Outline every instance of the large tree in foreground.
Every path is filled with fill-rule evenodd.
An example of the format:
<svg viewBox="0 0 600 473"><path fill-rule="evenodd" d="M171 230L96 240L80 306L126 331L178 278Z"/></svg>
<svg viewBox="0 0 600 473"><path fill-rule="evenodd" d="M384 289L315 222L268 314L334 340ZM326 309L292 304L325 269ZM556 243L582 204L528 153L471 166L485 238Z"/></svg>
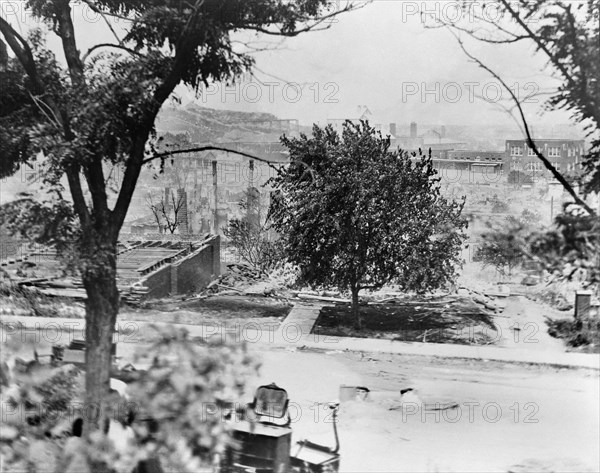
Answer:
<svg viewBox="0 0 600 473"><path fill-rule="evenodd" d="M301 267L304 281L313 284L336 285L351 292L354 312L359 327L361 323L358 310L359 292L365 289L376 289L393 282L408 291L424 292L438 288L453 279L460 264L460 254L466 222L461 216L463 203L449 202L442 195L430 157L422 155L412 157L403 151L390 151L390 142L365 122L356 124L346 121L340 136L331 126L325 128L313 127L313 136L281 140L290 152L291 165L272 181L279 197L274 200L272 213L273 225L281 234L289 260Z"/></svg>
<svg viewBox="0 0 600 473"><path fill-rule="evenodd" d="M232 34L241 31L270 35L293 36L324 24L325 20L338 13L329 0L191 0L83 0L84 4L103 18L114 41L98 43L83 54L77 42L86 34L84 23L78 32L70 0L27 0L24 6L58 38L65 58L57 58L45 45L43 35L35 31L26 38L7 19L0 17L0 39L13 53L0 55L0 145L2 177L13 173L19 166L40 156L43 161L43 178L48 194L44 202L27 198L4 208L5 220L13 228L21 226L28 236L43 243L60 244L67 239L75 242L74 249L86 293L86 401L91 405L104 406L109 386L111 345L119 304L116 276L117 241L142 167L155 158L155 120L162 106L181 83L195 89L214 80L229 82L253 66L253 59ZM115 181L111 172L116 168L121 172L121 178ZM124 34L116 33L115 20ZM86 423L86 432L97 424Z"/></svg>

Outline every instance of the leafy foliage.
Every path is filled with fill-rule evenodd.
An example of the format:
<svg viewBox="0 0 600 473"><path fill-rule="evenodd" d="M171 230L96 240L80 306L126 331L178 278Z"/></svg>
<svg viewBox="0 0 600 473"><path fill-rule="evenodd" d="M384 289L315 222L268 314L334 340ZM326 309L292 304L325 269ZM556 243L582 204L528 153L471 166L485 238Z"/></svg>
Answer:
<svg viewBox="0 0 600 473"><path fill-rule="evenodd" d="M541 220L541 216L538 212L527 209L524 209L520 215L519 219L524 225L535 226L539 225Z"/></svg>
<svg viewBox="0 0 600 473"><path fill-rule="evenodd" d="M215 454L222 454L230 441L229 437L230 425L225 422L226 413L235 405L241 406L245 383L249 376L254 375L258 365L243 345L233 345L220 338L207 343L191 343L185 332L173 329L161 332L159 337L139 359L152 363L148 372L130 386L132 401L159 422L159 430L152 435L143 428L137 430L138 442L143 445L150 441L154 452L166 456L177 471L197 472L211 462Z"/></svg>
<svg viewBox="0 0 600 473"><path fill-rule="evenodd" d="M274 228L281 234L286 254L290 262L301 267L303 279L308 283L332 285L351 290L355 304L360 290L380 288L387 283L395 283L405 290L425 292L439 287L453 278L460 263L459 254L466 222L460 215L464 203L449 202L442 196L430 157L422 155L411 158L406 153L389 151L390 142L366 122L356 124L346 121L341 136L331 127L321 128L315 125L312 137L283 138L282 142L289 149L291 165L272 181L277 192L272 212Z"/></svg>
<svg viewBox="0 0 600 473"><path fill-rule="evenodd" d="M571 113L573 122L582 124L591 146L583 160L584 172L580 177L586 193L600 192L600 88L597 83L600 72L600 5L596 0L585 0L577 2L566 0L497 0L494 4L495 15L493 19L483 12L485 8L473 8L472 1L462 0L463 9L469 12L461 17L467 19L469 23L435 20L453 29L458 34L465 34L477 40L495 45L528 42L547 60L547 65L553 76L562 82L544 105L547 110L564 110ZM577 197L571 185L567 181L558 179L573 197ZM500 80L501 76L471 56L478 64ZM514 96L516 108L521 109L519 98ZM526 117L522 114L521 119L526 129L528 128ZM555 177L564 177L555 168ZM544 156L546 168L550 164Z"/></svg>
<svg viewBox="0 0 600 473"><path fill-rule="evenodd" d="M279 236L272 230L269 215L263 217L261 201L261 196L257 188L251 188L245 194L245 198L240 202L240 206L245 214L243 218L230 220L224 234L230 244L235 250L240 258L254 268L266 273L281 265L284 261L283 249Z"/></svg>
<svg viewBox="0 0 600 473"><path fill-rule="evenodd" d="M53 451L58 452L65 439L58 438L49 440L55 433L65 421L72 418L72 410L74 403L82 395L80 372L72 364L57 368L49 366L33 365L20 372L16 369L10 370L7 362L11 357L10 352L22 347L12 347L4 345L1 361L4 381L0 388L0 396L4 413L0 422L0 450L6 466L27 464L29 471L37 471L40 466L35 460L39 455L40 446L56 447Z"/></svg>
<svg viewBox="0 0 600 473"><path fill-rule="evenodd" d="M479 249L476 256L482 260L484 266L494 266L502 273L506 267L509 273L525 261L530 260L541 264L545 270L561 281L577 281L585 287L598 291L600 287L600 221L598 217L583 215L577 207L567 204L563 212L558 215L550 228L542 228L538 213L525 209L519 218L511 216L507 217L502 227L493 229L483 235L485 242Z"/></svg>
<svg viewBox="0 0 600 473"><path fill-rule="evenodd" d="M504 223L501 227L488 231L482 235L483 243L479 246L475 255L475 259L481 261L484 268L491 266L495 268L501 275L512 275L512 271L523 263L527 258L527 245L526 241L527 237L531 231L531 226L524 222L512 216L509 216L504 219Z"/></svg>
<svg viewBox="0 0 600 473"><path fill-rule="evenodd" d="M532 185L533 181L532 176L521 171L513 170L509 172L507 180L508 184L521 185Z"/></svg>
<svg viewBox="0 0 600 473"><path fill-rule="evenodd" d="M89 353L86 374L86 395L89 402L103 403L108 390L110 345L119 306L119 294L116 282L117 243L142 167L156 158L158 143L154 123L162 106L182 83L197 91L200 85L223 81L229 83L253 65L252 49L233 42L232 36L241 30L278 36L293 36L315 28L332 15L354 9L352 5L337 9L331 0L258 0L194 1L164 0L85 0L86 5L101 15L115 39L112 43L95 44L86 52L81 52L76 39L82 36L73 20L70 0L27 0L24 6L45 30L56 36L62 48L60 62L47 46L42 29L35 29L24 39L5 17L0 16L1 50L6 44L12 51L13 59L0 54L0 150L2 154L0 178L10 175L21 165L39 160L44 162L39 174L44 188L40 199L24 198L0 209L14 230L20 223L24 233L42 243L58 246L70 244L87 294L86 311L86 337ZM107 169L122 170L122 177L115 189ZM112 26L117 19L123 24L124 36L120 37ZM86 435L95 428L94 422L86 424Z"/></svg>
<svg viewBox="0 0 600 473"><path fill-rule="evenodd" d="M529 5L532 13L540 16L539 29L535 32L539 39L537 46L538 50L546 49L549 53L550 62L562 75L563 81L556 92L547 103L548 109L562 109L571 112L574 121L583 123L592 145L583 161L586 174L584 180L587 192L600 192L600 88L598 82L600 74L600 5L594 0L576 3L555 0L548 2L537 0Z"/></svg>
<svg viewBox="0 0 600 473"><path fill-rule="evenodd" d="M31 196L26 195L14 201L6 203L0 212L0 224L11 234L20 236L24 240L42 247L53 247L57 252L58 256L64 263L64 269L66 273L76 273L80 262L78 248L80 240L80 226L72 207L66 200L54 200L49 197L45 200L35 199Z"/></svg>
<svg viewBox="0 0 600 473"><path fill-rule="evenodd" d="M224 230L224 234L241 259L252 267L266 273L272 270L282 262L282 253L281 244L277 236L273 237L271 233L266 229L264 225L253 225L244 219L233 219L228 222L228 227Z"/></svg>
<svg viewBox="0 0 600 473"><path fill-rule="evenodd" d="M32 365L25 374L10 370L6 362L10 357L3 348L0 364L0 392L4 414L0 420L0 450L6 467L27 465L28 472L48 471L48 464L40 464L39 448L49 453L56 471L116 471L120 473L130 473L140 460L159 458L175 471L195 473L204 469L230 444L230 424L224 421L233 408L241 406L246 380L256 372L258 365L243 345L233 345L222 339L204 343L192 342L184 331L174 329L158 330L152 346L138 356L138 361L150 366L146 372L135 372L136 378L128 387L126 400L114 394L109 405L112 421L108 435L101 431L96 432L87 440L69 437L76 414L90 415L89 406L83 405L83 383L79 371L70 364L55 368L48 366ZM133 416L132 434L128 439L111 436L111 429L122 429L117 422L128 424Z"/></svg>
<svg viewBox="0 0 600 473"><path fill-rule="evenodd" d="M548 333L555 338L565 339L568 346L578 348L582 351L587 352L600 353L600 320L596 319L588 320L584 325L580 320L566 319L553 319L547 318L545 322L549 325Z"/></svg>
<svg viewBox="0 0 600 473"><path fill-rule="evenodd" d="M494 213L505 213L509 211L510 207L508 203L502 200L496 195L495 195L491 202L491 212Z"/></svg>
<svg viewBox="0 0 600 473"><path fill-rule="evenodd" d="M541 260L545 265L547 270L562 279L581 281L583 285L597 291L600 289L600 218L591 216L583 216L575 209L566 208L564 212L557 216L553 228L547 231L534 233L528 240L531 253Z"/></svg>

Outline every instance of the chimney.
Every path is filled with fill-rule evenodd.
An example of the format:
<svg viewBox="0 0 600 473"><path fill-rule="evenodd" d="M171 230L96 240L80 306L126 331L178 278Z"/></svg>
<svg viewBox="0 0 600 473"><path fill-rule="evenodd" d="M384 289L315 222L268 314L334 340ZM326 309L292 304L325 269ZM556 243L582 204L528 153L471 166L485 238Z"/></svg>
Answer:
<svg viewBox="0 0 600 473"><path fill-rule="evenodd" d="M389 131L390 135L395 138L397 135L396 123L390 123L389 126Z"/></svg>
<svg viewBox="0 0 600 473"><path fill-rule="evenodd" d="M213 159L212 164L213 188L214 197L214 201L213 230L214 234L218 234L218 212L217 208L218 200L217 175L217 161Z"/></svg>
<svg viewBox="0 0 600 473"><path fill-rule="evenodd" d="M170 211L172 204L171 190L169 187L165 187L164 191L164 203L165 211L168 212Z"/></svg>
<svg viewBox="0 0 600 473"><path fill-rule="evenodd" d="M411 122L410 127L410 137L413 138L417 138L417 123L415 122Z"/></svg>
<svg viewBox="0 0 600 473"><path fill-rule="evenodd" d="M177 189L177 200L179 207L177 218L178 226L180 234L188 234L189 232L188 218L187 197L187 192L183 189Z"/></svg>

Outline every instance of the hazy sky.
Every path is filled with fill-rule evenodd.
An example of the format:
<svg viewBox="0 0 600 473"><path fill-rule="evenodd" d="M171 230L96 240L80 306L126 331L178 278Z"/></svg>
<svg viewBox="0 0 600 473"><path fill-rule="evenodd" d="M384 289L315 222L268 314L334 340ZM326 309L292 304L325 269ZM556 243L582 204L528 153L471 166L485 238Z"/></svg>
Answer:
<svg viewBox="0 0 600 473"><path fill-rule="evenodd" d="M372 111L374 123L395 122L405 124L413 120L428 124L509 125L513 122L497 104L508 104L508 95L490 76L468 60L451 34L443 29L426 29L416 11L425 7L434 15L445 17L453 15L455 2L377 0L357 11L342 15L325 31L307 33L272 45L276 50L256 52L257 77L264 83L243 81L228 90L222 84L212 87L196 100L201 105L217 108L274 113L281 118L298 118L302 124L322 122L329 118L351 118L357 116L358 106L365 105ZM503 75L511 85L518 83L522 95L537 89L542 90L557 84L544 69L543 57L535 57L532 45L525 42L510 46L486 46L476 43L468 43L469 50ZM80 49L84 51L93 44L114 40L102 20L86 7L78 6L74 11ZM19 1L0 1L3 16L23 31L34 23ZM568 122L567 115L560 113L546 113L538 117L543 97L528 106L528 113L536 123ZM179 89L184 104L194 99L193 94ZM475 97L483 94L496 103L488 104ZM53 48L59 53L59 42L52 42ZM122 31L117 22L116 31Z"/></svg>
<svg viewBox="0 0 600 473"><path fill-rule="evenodd" d="M508 95L490 76L468 60L449 31L425 28L414 7L421 8L425 2L410 2L377 0L356 12L344 14L326 31L313 32L286 40L279 50L256 53L258 78L275 84L259 86L243 82L232 90L220 86L210 89L200 101L208 106L272 112L283 118L298 118L303 123L356 116L358 105L368 105L376 121L406 123L415 120L419 122L457 124L480 124L513 123L498 104L509 104ZM534 57L534 47L527 43L510 46L486 46L474 42L469 44L469 50L489 65L501 72L511 86L518 82L523 96L536 89L546 89L557 84L544 69L543 57ZM566 121L565 114L546 114L541 117L536 116L541 104L530 104L529 111L537 123ZM451 15L446 3L429 1L425 6L439 15ZM299 89L278 79L305 84L300 93ZM496 104L488 104L475 97L484 94Z"/></svg>

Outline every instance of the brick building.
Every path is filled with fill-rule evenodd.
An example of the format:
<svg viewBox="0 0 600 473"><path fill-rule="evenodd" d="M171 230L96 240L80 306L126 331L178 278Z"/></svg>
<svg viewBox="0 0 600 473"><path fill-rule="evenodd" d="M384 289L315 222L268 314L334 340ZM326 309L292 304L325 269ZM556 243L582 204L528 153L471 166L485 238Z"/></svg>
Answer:
<svg viewBox="0 0 600 473"><path fill-rule="evenodd" d="M452 150L442 157L435 157L432 150L433 160L433 165L438 171L441 178L453 182L460 182L487 183L493 184L500 182L504 175L503 166L504 155L502 152L486 151L460 150Z"/></svg>
<svg viewBox="0 0 600 473"><path fill-rule="evenodd" d="M536 145L541 153L553 164L558 171L563 172L572 172L581 169L581 160L584 153L584 144L583 140L562 139L537 139ZM532 149L528 147L526 140L520 139L518 140L506 140L505 145L505 162L504 166L505 172L516 171L541 175L550 173L545 168L541 160L537 157Z"/></svg>

